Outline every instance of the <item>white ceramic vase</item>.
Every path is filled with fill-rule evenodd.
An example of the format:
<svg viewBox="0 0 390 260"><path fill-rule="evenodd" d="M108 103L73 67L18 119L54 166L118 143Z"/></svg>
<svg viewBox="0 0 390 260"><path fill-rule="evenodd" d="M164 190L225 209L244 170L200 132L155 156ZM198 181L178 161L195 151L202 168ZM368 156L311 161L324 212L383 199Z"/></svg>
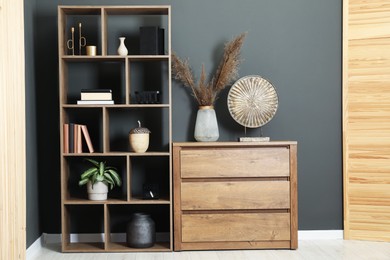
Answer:
<svg viewBox="0 0 390 260"><path fill-rule="evenodd" d="M128 53L128 51L125 45L124 40L125 42L125 37L119 37L120 43L120 44L117 51L119 52L117 53L121 56L126 56Z"/></svg>
<svg viewBox="0 0 390 260"><path fill-rule="evenodd" d="M103 182L97 182L92 186L91 182L89 181L87 184L87 189L89 201L90 200L98 201L103 200L107 200L108 186Z"/></svg>
<svg viewBox="0 0 390 260"><path fill-rule="evenodd" d="M206 142L217 141L219 137L219 132L217 120L215 111L213 107L214 106L200 106L198 110L196 119L194 135L196 141L202 142Z"/></svg>

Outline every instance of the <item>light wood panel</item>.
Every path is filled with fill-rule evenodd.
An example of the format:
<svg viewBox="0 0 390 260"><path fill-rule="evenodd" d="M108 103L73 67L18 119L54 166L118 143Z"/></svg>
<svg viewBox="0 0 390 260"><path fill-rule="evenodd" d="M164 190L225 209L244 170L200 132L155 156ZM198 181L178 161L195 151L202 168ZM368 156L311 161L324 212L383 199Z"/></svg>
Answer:
<svg viewBox="0 0 390 260"><path fill-rule="evenodd" d="M230 214L186 214L182 216L182 242L206 242L253 241L263 241L286 240L290 240L290 213L232 213Z"/></svg>
<svg viewBox="0 0 390 260"><path fill-rule="evenodd" d="M290 207L290 183L286 181L222 181L220 182L183 182L181 185L181 206L182 210L201 210L234 209L286 209Z"/></svg>
<svg viewBox="0 0 390 260"><path fill-rule="evenodd" d="M0 131L0 259L25 259L26 247L26 187L25 183L26 179L26 165L25 108L24 39L24 7L23 0L0 0L0 25L1 39L0 58L1 62L0 69L0 120L1 124Z"/></svg>
<svg viewBox="0 0 390 260"><path fill-rule="evenodd" d="M344 180L344 238L349 239L356 239L390 241L390 110L390 1L376 0L369 1L361 0L345 0L344 5L343 32L343 140Z"/></svg>
<svg viewBox="0 0 390 260"><path fill-rule="evenodd" d="M284 176L289 176L289 150L283 147L249 148L240 150L233 148L228 148L220 148L189 150L183 150L181 153L182 166L181 170L182 178L223 177L251 177Z"/></svg>

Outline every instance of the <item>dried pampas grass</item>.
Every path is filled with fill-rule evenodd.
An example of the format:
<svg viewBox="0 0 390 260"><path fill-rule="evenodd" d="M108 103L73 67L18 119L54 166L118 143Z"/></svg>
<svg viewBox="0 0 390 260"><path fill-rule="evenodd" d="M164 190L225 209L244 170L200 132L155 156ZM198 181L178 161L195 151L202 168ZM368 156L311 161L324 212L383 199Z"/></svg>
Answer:
<svg viewBox="0 0 390 260"><path fill-rule="evenodd" d="M172 55L172 72L175 79L179 81L185 86L190 88L194 97L196 100L199 106L212 106L217 98L218 94L235 79L238 77L238 68L241 61L240 58L240 51L247 33L242 33L229 42L225 45L223 57L217 69L215 74L209 82L207 82L205 69L204 65L202 65L200 77L198 82L196 85L192 69L189 64L188 59L184 60L180 59L174 52Z"/></svg>

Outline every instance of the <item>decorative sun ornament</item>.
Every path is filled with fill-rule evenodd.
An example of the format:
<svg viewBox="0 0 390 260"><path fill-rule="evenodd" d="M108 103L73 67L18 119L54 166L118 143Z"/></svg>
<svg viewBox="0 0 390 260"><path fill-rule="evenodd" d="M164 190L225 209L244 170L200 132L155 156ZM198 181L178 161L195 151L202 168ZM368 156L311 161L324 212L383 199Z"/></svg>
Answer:
<svg viewBox="0 0 390 260"><path fill-rule="evenodd" d="M240 78L233 84L229 92L227 101L230 114L235 121L244 127L253 128L258 128L268 123L272 119L276 112L278 107L278 97L275 89L270 82L260 76L255 75L251 75Z"/></svg>

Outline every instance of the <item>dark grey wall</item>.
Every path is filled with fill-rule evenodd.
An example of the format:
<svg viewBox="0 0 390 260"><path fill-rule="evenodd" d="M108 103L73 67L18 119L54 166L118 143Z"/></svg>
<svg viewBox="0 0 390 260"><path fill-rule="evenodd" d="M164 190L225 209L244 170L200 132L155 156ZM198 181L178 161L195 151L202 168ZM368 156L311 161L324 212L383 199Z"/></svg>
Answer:
<svg viewBox="0 0 390 260"><path fill-rule="evenodd" d="M168 1L72 0L62 1L38 0L34 20L35 37L29 44L34 45L35 65L32 69L36 78L37 114L39 153L38 161L41 186L40 193L42 231L49 233L60 233L60 207L58 119L57 4L91 5L172 4L172 47L181 57L188 57L197 74L203 62L210 75L219 61L224 43L239 33L247 31L248 35L243 47L242 54L243 62L239 70L240 76L255 74L269 79L276 87L279 97L279 108L273 120L263 128L264 135L269 136L274 140L298 140L299 229L342 229L342 181L341 126L341 26L342 1L304 0L287 1L283 0L174 0ZM175 82L173 86L173 141L192 141L196 110L196 103L186 90ZM220 141L233 140L244 134L243 129L232 120L227 110L226 99L228 89L225 89L216 103L216 109L220 130ZM259 130L253 130L248 133L253 136L259 134ZM43 93L51 98L42 97Z"/></svg>
<svg viewBox="0 0 390 260"><path fill-rule="evenodd" d="M26 233L26 246L28 247L41 235L42 231L40 224L39 204L39 186L38 175L37 126L36 93L34 62L34 23L33 23L36 4L36 0L24 1L25 13L24 19L25 25L25 53L26 99L26 164L26 215L26 224L27 228Z"/></svg>

